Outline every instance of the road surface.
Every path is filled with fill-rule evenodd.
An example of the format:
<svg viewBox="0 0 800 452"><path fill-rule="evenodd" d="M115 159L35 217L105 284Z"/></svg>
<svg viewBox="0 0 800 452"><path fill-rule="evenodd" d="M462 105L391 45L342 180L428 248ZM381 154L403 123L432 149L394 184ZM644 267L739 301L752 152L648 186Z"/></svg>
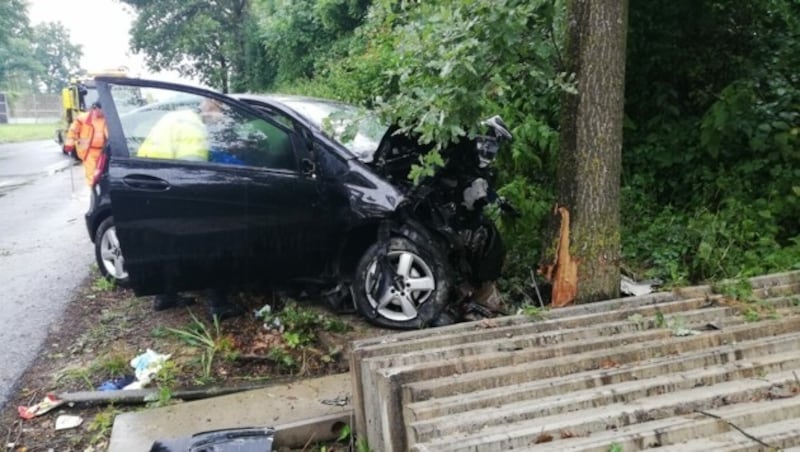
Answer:
<svg viewBox="0 0 800 452"><path fill-rule="evenodd" d="M57 344L45 343L49 327L70 327L56 324L79 283L88 275L93 258L93 250L85 228L83 216L89 204L89 191L84 181L82 168L59 152L58 145L49 140L16 144L0 144L0 250L0 362L5 363L0 368L0 408L4 407L16 381L37 355L41 347L56 349Z"/></svg>

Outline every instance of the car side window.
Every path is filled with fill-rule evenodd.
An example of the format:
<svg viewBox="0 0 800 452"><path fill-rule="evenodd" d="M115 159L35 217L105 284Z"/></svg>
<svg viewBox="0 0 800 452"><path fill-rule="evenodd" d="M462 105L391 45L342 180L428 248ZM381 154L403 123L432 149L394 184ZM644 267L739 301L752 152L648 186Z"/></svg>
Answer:
<svg viewBox="0 0 800 452"><path fill-rule="evenodd" d="M229 165L241 165L284 170L296 170L296 162L289 133L265 120L240 108L208 97L163 89L143 88L144 105L133 110L120 114L120 121L131 156L139 158L201 161ZM122 86L112 86L111 93L116 105L118 96L123 95Z"/></svg>

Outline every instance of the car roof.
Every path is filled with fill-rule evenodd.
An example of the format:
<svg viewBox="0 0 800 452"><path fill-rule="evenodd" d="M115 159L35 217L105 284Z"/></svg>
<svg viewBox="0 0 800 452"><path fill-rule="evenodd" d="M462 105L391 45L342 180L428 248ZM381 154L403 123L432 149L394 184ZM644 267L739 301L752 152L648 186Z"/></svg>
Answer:
<svg viewBox="0 0 800 452"><path fill-rule="evenodd" d="M307 96L273 93L260 94L254 93L235 93L227 95L241 101L254 101L273 105L287 109L304 118L308 122L314 125L314 122L301 111L292 107L292 104L318 104L339 105L353 107L353 105L340 101L332 99L319 98Z"/></svg>

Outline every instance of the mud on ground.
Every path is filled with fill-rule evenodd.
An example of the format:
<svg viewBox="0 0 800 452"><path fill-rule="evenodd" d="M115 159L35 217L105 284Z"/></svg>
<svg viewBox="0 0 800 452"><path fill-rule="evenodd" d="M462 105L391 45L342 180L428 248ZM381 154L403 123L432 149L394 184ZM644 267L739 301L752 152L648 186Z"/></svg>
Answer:
<svg viewBox="0 0 800 452"><path fill-rule="evenodd" d="M152 297L138 298L128 289L110 287L104 280L95 275L85 280L59 321L51 327L37 358L24 374L0 415L0 432L5 440L6 450L25 451L51 450L66 451L106 450L114 417L118 413L181 401L170 397L181 389L255 386L267 384L271 381L319 376L348 371L347 347L350 340L385 334L391 331L373 327L354 315L337 315L325 308L311 303L296 303L264 293L240 293L232 295L230 299L246 309L246 315L219 323L219 334L207 315L205 293L190 294L198 300L194 306L158 312L152 311ZM156 382L146 387L159 388L157 401L129 405L63 406L30 420L22 420L17 413L17 406L31 406L41 401L46 394L95 390L102 382L134 372L129 361L149 349L172 356ZM63 414L80 416L84 421L77 428L55 431L56 418ZM266 305L284 309L268 320L272 328L265 327L265 321L253 315ZM188 333L195 333L194 339L210 341L205 345L192 339ZM208 366L208 352L213 348L215 353Z"/></svg>

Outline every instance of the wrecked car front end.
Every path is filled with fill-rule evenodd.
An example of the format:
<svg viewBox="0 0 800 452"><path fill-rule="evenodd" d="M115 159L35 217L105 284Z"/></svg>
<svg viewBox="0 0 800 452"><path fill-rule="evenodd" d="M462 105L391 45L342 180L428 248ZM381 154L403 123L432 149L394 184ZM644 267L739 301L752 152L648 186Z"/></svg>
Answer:
<svg viewBox="0 0 800 452"><path fill-rule="evenodd" d="M490 164L497 152L500 142L512 138L500 120L496 131L492 126L489 134L462 141L444 149L442 153L446 164L432 176L413 184L408 177L410 169L431 146L420 146L415 138L396 133L396 128L389 128L375 153L370 155L369 167L382 179L388 182L400 195L391 194L394 209L381 212L374 244L367 249L355 269L350 289L355 307L372 322L382 326L401 328L414 328L445 324L468 318L493 316L500 307L478 299L500 275L506 252L502 239L495 225L483 212L486 205L496 203L507 210L512 210L493 190ZM362 185L348 185L353 202L352 210L374 219L376 200L386 198L386 192L379 190L380 195L366 192Z"/></svg>

